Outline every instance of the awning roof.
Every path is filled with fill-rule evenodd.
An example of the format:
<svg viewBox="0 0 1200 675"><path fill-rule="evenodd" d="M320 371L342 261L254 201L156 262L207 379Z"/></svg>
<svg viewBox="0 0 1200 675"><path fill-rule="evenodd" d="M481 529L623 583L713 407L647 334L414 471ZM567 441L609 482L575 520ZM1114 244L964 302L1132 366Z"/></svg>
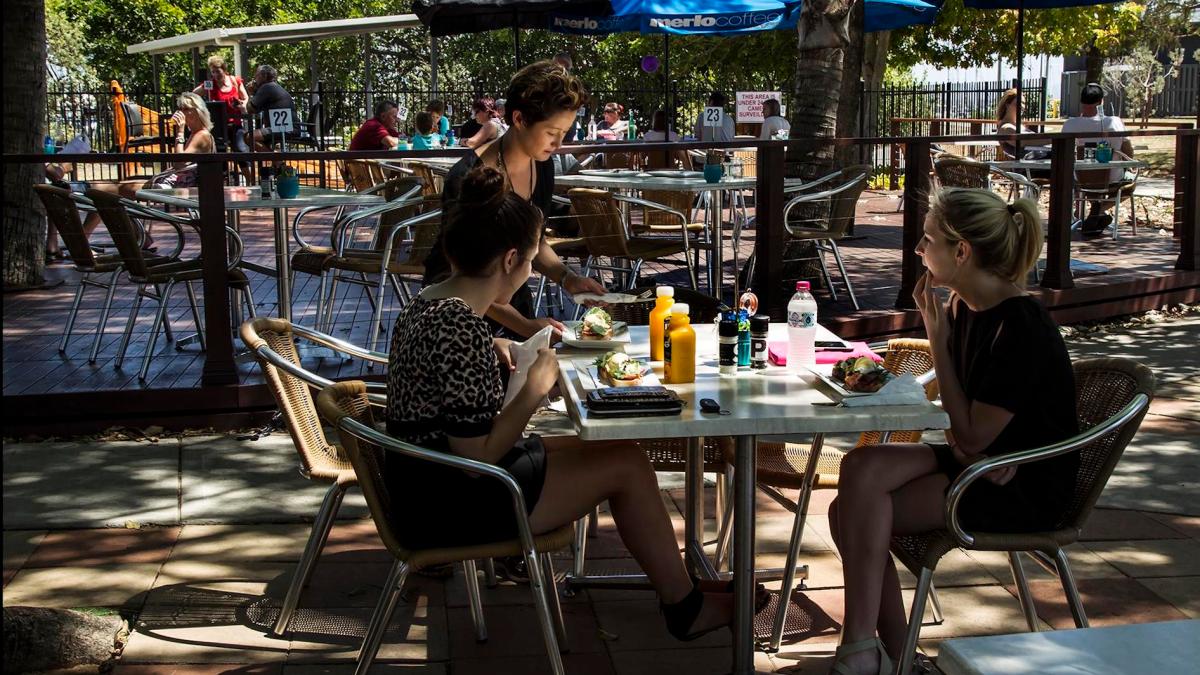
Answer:
<svg viewBox="0 0 1200 675"><path fill-rule="evenodd" d="M295 42L410 28L423 26L415 14L370 17L223 29L212 29L166 38L158 39L127 46L127 54L163 54L189 51L194 48L217 47L231 47L241 43L251 45L258 44Z"/></svg>

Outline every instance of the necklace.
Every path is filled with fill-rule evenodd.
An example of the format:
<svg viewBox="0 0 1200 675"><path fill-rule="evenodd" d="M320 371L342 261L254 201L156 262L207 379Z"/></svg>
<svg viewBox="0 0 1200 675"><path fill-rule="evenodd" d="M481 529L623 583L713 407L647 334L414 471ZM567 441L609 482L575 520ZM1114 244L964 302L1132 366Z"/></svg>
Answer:
<svg viewBox="0 0 1200 675"><path fill-rule="evenodd" d="M497 157L498 167L505 176L505 179L511 184L511 180L504 162L503 148L505 136L501 136L497 143ZM530 157L529 190L529 196L525 201L532 202L533 200L535 171L535 165L534 160Z"/></svg>

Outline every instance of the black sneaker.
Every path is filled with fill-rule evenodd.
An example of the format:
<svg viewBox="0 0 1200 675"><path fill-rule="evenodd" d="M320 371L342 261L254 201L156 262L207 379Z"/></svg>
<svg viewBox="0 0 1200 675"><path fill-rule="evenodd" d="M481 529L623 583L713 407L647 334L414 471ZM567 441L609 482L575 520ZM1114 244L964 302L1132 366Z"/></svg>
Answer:
<svg viewBox="0 0 1200 675"><path fill-rule="evenodd" d="M514 583L525 584L529 584L529 576L525 560L523 556L510 556L506 557L495 558L494 563L497 576L505 579Z"/></svg>

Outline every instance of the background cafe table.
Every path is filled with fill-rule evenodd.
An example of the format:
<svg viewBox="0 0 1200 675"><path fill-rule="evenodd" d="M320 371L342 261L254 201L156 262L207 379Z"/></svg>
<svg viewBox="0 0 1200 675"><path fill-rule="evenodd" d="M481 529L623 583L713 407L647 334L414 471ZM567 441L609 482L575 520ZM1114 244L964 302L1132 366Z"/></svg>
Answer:
<svg viewBox="0 0 1200 675"><path fill-rule="evenodd" d="M301 186L298 197L288 199L279 197L264 199L258 186L241 187L225 186L224 191L225 209L233 214L240 210L261 209L272 209L274 216L274 232L276 265L274 269L253 263L243 261L242 266L277 278L277 294L279 317L291 321L290 257L289 250L290 237L287 210L318 206L365 206L383 203L383 197L378 195L362 195L317 187ZM198 209L198 193L196 188L154 188L140 190L136 193L137 199L161 203L181 208Z"/></svg>
<svg viewBox="0 0 1200 675"><path fill-rule="evenodd" d="M722 273L723 267L722 190L754 190L757 184L755 178L724 178L718 183L708 183L702 178L680 178L658 177L643 173L621 176L592 175L578 173L555 176L555 187L578 188L582 187L618 190L651 190L684 191L694 193L709 192L712 200L709 212L710 230L715 238L707 273L707 284L711 295L721 297Z"/></svg>
<svg viewBox="0 0 1200 675"><path fill-rule="evenodd" d="M696 383L668 386L687 402L680 416L590 419L583 402L593 385L590 374L576 370L576 361L591 360L599 353L595 350L559 350L559 381L569 415L581 440L622 440L683 437L689 439L685 547L698 572L711 578L716 575L701 548L698 505L702 462L701 443L703 436L734 436L736 440L733 561L736 593L733 670L736 675L753 673L753 619L756 438L761 435L791 435L948 428L948 415L932 404L848 408L814 403L829 403L829 399L814 386L815 377L791 375L782 368L772 366L763 371L741 370L736 377L721 377L717 371L715 326L696 324L697 339ZM630 327L631 341L625 351L632 356L648 360L648 327ZM714 398L730 415L702 414L697 404L701 398ZM770 339L786 339L786 325L771 324ZM654 363L654 372L661 378L662 363Z"/></svg>

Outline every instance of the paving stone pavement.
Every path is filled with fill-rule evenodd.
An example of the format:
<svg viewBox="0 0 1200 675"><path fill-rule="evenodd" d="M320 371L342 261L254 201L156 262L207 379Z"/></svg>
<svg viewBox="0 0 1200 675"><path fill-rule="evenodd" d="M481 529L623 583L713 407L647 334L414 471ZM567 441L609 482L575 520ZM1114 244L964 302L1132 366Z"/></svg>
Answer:
<svg viewBox="0 0 1200 675"><path fill-rule="evenodd" d="M15 443L4 446L3 603L115 609L132 619L134 631L114 672L131 674L268 673L348 673L391 562L356 492L349 493L288 636L268 634L325 489L297 473L295 455L286 436L279 433L253 442L222 436L164 439L157 443ZM1074 356L1131 355L1152 366L1159 378L1160 395L1083 533L1082 542L1067 549L1094 626L1200 617L1200 508L1196 489L1200 472L1200 368L1194 347L1200 340L1200 318L1071 340ZM481 592L491 640L474 642L461 568L447 581L410 576L410 586L385 635L377 672L459 675L466 673L539 673L547 670L528 587L505 583ZM719 632L689 644L669 638L650 592L585 590L562 600L571 649L564 659L571 674L722 673L728 670L729 633ZM935 656L942 641L959 636L1018 632L1025 628L1004 554L956 551L946 557L935 576L946 620L923 631L921 648ZM826 673L843 613L841 563L832 545L826 513L832 490L815 494L802 547L811 577L796 599L810 609L813 629L789 635L780 653L755 655L760 672ZM759 495L758 566L781 566L792 517L790 511ZM1026 562L1039 619L1045 628L1070 626L1065 599L1054 575ZM605 509L597 537L589 541L589 567L616 571L637 569ZM679 537L683 532L678 475L663 475L664 499ZM716 531L711 497L707 504L709 538ZM901 572L907 599L916 580ZM565 553L555 557L558 571L571 564Z"/></svg>

